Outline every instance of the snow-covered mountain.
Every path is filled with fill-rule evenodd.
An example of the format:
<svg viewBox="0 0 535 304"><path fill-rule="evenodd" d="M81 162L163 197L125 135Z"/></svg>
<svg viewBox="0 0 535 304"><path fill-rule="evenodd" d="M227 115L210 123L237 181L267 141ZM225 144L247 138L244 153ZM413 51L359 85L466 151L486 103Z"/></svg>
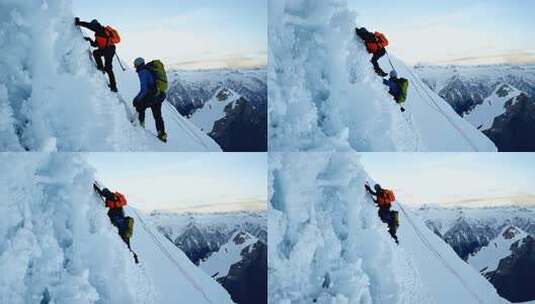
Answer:
<svg viewBox="0 0 535 304"><path fill-rule="evenodd" d="M482 248L468 258L468 263L478 270L494 285L501 296L513 302L522 302L535 300L535 290L531 288L531 284L535 279L535 238L515 226L508 226L503 229L499 235L486 246Z"/></svg>
<svg viewBox="0 0 535 304"><path fill-rule="evenodd" d="M501 86L505 84L518 90L524 92L529 96L535 96L535 65L531 64L527 65L513 65L509 64L465 66L461 65L448 65L444 66L419 64L414 67L415 71L428 86L451 104L457 113L462 116L473 109L476 105L480 104Z"/></svg>
<svg viewBox="0 0 535 304"><path fill-rule="evenodd" d="M233 300L239 304L267 303L267 225L265 212L243 212L208 214L182 214L165 211L153 212L151 217L157 224L159 230L179 248L185 252L189 258L209 275L215 278L230 293Z"/></svg>
<svg viewBox="0 0 535 304"><path fill-rule="evenodd" d="M457 253L462 258L466 260L470 254L473 254L481 248L488 245L490 241L498 237L501 231L505 228L512 225L521 229L530 234L535 234L535 207L522 207L514 206L494 207L476 208L458 207L448 208L432 206L425 206L414 210L430 229L447 242Z"/></svg>
<svg viewBox="0 0 535 304"><path fill-rule="evenodd" d="M220 247L229 241L234 233L238 231L246 232L261 240L262 242L267 243L267 221L265 212L239 212L217 213L178 213L161 210L151 212L151 218L158 228L160 232L164 235L183 251L196 264L207 257L214 252L218 251Z"/></svg>
<svg viewBox="0 0 535 304"><path fill-rule="evenodd" d="M188 260L186 255L160 234L147 217L130 206L124 211L135 219L134 231L131 241L132 249L137 253L140 263L135 265L132 255L110 222L102 202L93 191L91 186L94 180L94 170L88 167L84 158L80 154L50 153L33 154L5 153L0 155L1 184L0 191L1 198L0 213L3 219L0 223L0 303L158 303L232 303L230 296L217 282Z"/></svg>
<svg viewBox="0 0 535 304"><path fill-rule="evenodd" d="M485 274L488 279L497 289L499 294L505 298L513 302L523 302L528 301L535 302L535 291L532 287L535 277L535 237L529 235L523 239L512 244L510 248L512 254L501 259L496 270Z"/></svg>
<svg viewBox="0 0 535 304"><path fill-rule="evenodd" d="M306 1L269 0L269 55L268 78L269 114L269 150L280 151L314 150L402 151L495 151L496 147L488 138L456 113L448 103L431 90L400 60L390 53L390 58L400 77L408 79L410 83L407 100L404 106L408 111L402 113L380 78L375 73L370 62L371 56L360 39L354 33L354 29L359 23L358 12L349 10L345 0L337 1L310 0ZM388 59L385 55L379 62L388 73L391 69Z"/></svg>
<svg viewBox="0 0 535 304"><path fill-rule="evenodd" d="M214 252L204 260L200 261L199 266L202 269L211 276L217 279L223 278L227 276L232 265L236 264L242 260L241 252L246 248L251 251L253 245L258 241L255 237L246 232L238 231L233 234L228 242L220 247L218 251Z"/></svg>
<svg viewBox="0 0 535 304"><path fill-rule="evenodd" d="M189 117L192 122L211 137L221 146L224 151L243 151L247 152L260 151L267 151L267 119L266 115L257 110L243 97L232 90L225 88L216 91L214 96L203 105L202 108L196 109Z"/></svg>
<svg viewBox="0 0 535 304"><path fill-rule="evenodd" d="M169 86L168 94L168 98L173 105L177 108L182 115L187 116L193 113L196 109L200 108L216 94L221 88L226 88L236 92L250 102L253 107L262 113L267 113L267 79L265 67L255 69L227 69L205 70L172 70L168 71Z"/></svg>
<svg viewBox="0 0 535 304"><path fill-rule="evenodd" d="M511 255L512 253L512 245L518 241L520 241L529 236L529 234L514 226L506 226L495 239L491 240L487 245L468 257L467 262L484 275L497 270L500 260Z"/></svg>
<svg viewBox="0 0 535 304"><path fill-rule="evenodd" d="M497 87L481 104L477 105L463 116L477 128L481 130L487 130L491 128L496 117L500 116L506 112L506 103L511 100L513 105L515 103L516 99L522 92L511 86L504 84Z"/></svg>
<svg viewBox="0 0 535 304"><path fill-rule="evenodd" d="M4 34L0 44L3 54L0 60L0 151L34 150L45 151L134 151L142 150L159 151L219 151L219 147L213 140L176 112L169 103L165 102L162 111L169 139L165 144L156 139L151 115L147 112L146 130L130 123L134 112L131 102L139 87L136 73L128 69L125 73L116 66L115 71L120 95L110 92L107 83L107 77L97 70L88 55L88 43L82 39L82 33L74 26L71 0L47 0L43 1L5 2L1 4L0 14L2 18L0 30Z"/></svg>
<svg viewBox="0 0 535 304"><path fill-rule="evenodd" d="M377 209L362 185L370 179L360 163L358 155L347 153L272 153L270 157L269 186L269 273L269 303L504 303L508 302L499 297L492 285L472 267L466 263L443 241L425 226L412 211L402 208L402 202L397 201L393 207L400 211L399 246L394 242L377 215Z"/></svg>
<svg viewBox="0 0 535 304"><path fill-rule="evenodd" d="M452 105L456 112L482 131L494 142L500 151L535 151L535 141L531 135L535 130L535 65L498 65L476 66L440 66L418 65L414 68L419 76L436 92Z"/></svg>

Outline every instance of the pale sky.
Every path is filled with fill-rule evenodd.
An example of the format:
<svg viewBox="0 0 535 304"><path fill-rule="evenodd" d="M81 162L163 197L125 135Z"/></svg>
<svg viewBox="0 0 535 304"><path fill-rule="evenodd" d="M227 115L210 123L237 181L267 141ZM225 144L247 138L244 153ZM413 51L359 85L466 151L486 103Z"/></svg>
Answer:
<svg viewBox="0 0 535 304"><path fill-rule="evenodd" d="M89 164L95 168L97 178L112 191L118 191L124 194L132 206L147 211L158 209L170 209L184 211L224 211L265 209L267 200L267 158L266 153L86 153Z"/></svg>
<svg viewBox="0 0 535 304"><path fill-rule="evenodd" d="M358 12L357 25L366 27L371 31L382 31L390 41L389 50L407 63L414 64L419 62L441 64L478 64L535 62L535 19L532 14L535 10L535 0L513 0L509 1L495 0L451 0L445 1L413 0L398 1L386 0L349 0L350 6Z"/></svg>
<svg viewBox="0 0 535 304"><path fill-rule="evenodd" d="M524 204L535 205L535 154L531 153L362 153L361 161L370 176L385 188L393 189L400 200L408 205L432 204L474 206L487 206L503 204Z"/></svg>
<svg viewBox="0 0 535 304"><path fill-rule="evenodd" d="M267 61L267 0L150 0L112 0L73 0L73 12L85 21L98 20L104 25L111 25L119 31L122 41L117 47L118 55L129 64L137 57L152 59L161 59L169 66L186 69L229 68L254 67L266 65Z"/></svg>

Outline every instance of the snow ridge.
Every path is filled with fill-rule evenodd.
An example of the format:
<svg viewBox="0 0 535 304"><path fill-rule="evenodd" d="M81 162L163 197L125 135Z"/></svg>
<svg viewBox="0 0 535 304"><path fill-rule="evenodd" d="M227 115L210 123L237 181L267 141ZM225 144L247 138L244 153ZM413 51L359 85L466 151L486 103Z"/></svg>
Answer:
<svg viewBox="0 0 535 304"><path fill-rule="evenodd" d="M410 69L394 57L390 57L400 76L409 79L410 83L407 102L404 106L407 110L403 115L380 78L375 74L369 61L370 57L363 44L354 34L356 13L347 9L347 1L323 1L313 0L301 1L277 0L269 2L269 30L270 44L269 48L268 87L270 126L269 144L271 149L281 151L310 150L411 151L496 151L495 145L480 132L456 114L444 100L423 85ZM390 67L388 59L384 57L379 64L388 71Z"/></svg>
<svg viewBox="0 0 535 304"><path fill-rule="evenodd" d="M469 265L462 261L448 245L435 235L410 211L400 210L399 246L394 243L387 231L386 225L378 219L377 210L363 186L366 181L372 182L360 163L358 156L341 153L307 153L306 158L303 154L289 153L271 154L270 184L268 264L269 270L269 297L271 303L309 303L314 301L321 304L337 302L350 303L504 303L490 283ZM401 202L396 202L393 208L399 210Z"/></svg>
<svg viewBox="0 0 535 304"><path fill-rule="evenodd" d="M96 69L90 58L87 42L82 39L81 31L74 26L71 0L47 0L43 1L4 1L0 4L0 30L3 34L0 43L3 55L0 59L0 122L0 150L5 151L27 150L50 151L135 151L142 150L159 151L164 150L187 151L220 150L215 142L198 130L195 136L186 130L188 122L181 117L182 121L166 106L162 111L168 127L169 142L165 144L156 139L153 132L132 125L125 110L125 104L118 95L108 90L107 77ZM124 72L116 68L115 72L121 94L128 102L132 100L139 85L136 74L131 71ZM197 137L204 137L200 144ZM148 126L151 119L147 118Z"/></svg>
<svg viewBox="0 0 535 304"><path fill-rule="evenodd" d="M516 242L521 240L528 236L528 234L519 228L513 226L509 226L504 228L500 234L486 246L482 248L476 253L470 256L469 257L467 262L483 274L495 271L496 270L501 259L511 255L511 245Z"/></svg>

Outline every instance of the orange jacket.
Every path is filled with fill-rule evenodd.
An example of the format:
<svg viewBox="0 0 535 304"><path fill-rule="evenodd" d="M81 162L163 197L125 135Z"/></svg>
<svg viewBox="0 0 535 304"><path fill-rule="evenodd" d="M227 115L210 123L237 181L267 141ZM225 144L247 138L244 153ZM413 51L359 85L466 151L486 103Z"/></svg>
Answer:
<svg viewBox="0 0 535 304"><path fill-rule="evenodd" d="M107 199L105 202L106 207L111 209L118 208L125 206L127 203L127 201L123 194L122 194L118 192L114 192L115 200Z"/></svg>
<svg viewBox="0 0 535 304"><path fill-rule="evenodd" d="M120 42L120 37L117 31L111 27L107 25L104 29L106 35L105 37L101 36L98 36L95 32L95 41L96 45L100 48L103 48L111 46Z"/></svg>
<svg viewBox="0 0 535 304"><path fill-rule="evenodd" d="M385 207L390 205L396 200L394 194L392 190L384 189L383 188L381 192L377 194L377 203L381 208L381 206L385 206Z"/></svg>
<svg viewBox="0 0 535 304"><path fill-rule="evenodd" d="M389 43L385 36L381 33L379 32L375 32L374 35L376 39L376 41L370 41L366 43L366 45L368 52L374 54L378 52L380 50L386 47Z"/></svg>

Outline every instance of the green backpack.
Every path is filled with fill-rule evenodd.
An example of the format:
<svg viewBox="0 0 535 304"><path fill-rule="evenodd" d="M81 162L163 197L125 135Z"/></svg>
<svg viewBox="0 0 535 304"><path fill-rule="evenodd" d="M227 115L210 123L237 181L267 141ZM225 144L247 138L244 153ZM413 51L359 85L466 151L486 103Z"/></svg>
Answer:
<svg viewBox="0 0 535 304"><path fill-rule="evenodd" d="M407 79L403 78L399 78L398 77L397 82L401 89L401 93L399 97L399 98L396 99L396 102L400 104L405 102L407 97L408 87L409 83Z"/></svg>
<svg viewBox="0 0 535 304"><path fill-rule="evenodd" d="M150 71L155 79L156 94L154 95L159 95L166 92L168 87L168 84L166 72L163 63L159 60L154 60L146 64L146 68Z"/></svg>
<svg viewBox="0 0 535 304"><path fill-rule="evenodd" d="M134 224L134 220L132 217L126 216L128 217L125 217L126 222L126 226L124 232L123 230L122 234L125 239L129 239L132 237L133 233Z"/></svg>
<svg viewBox="0 0 535 304"><path fill-rule="evenodd" d="M396 228L400 227L399 226L399 213L396 211L392 210L391 213L392 226Z"/></svg>

